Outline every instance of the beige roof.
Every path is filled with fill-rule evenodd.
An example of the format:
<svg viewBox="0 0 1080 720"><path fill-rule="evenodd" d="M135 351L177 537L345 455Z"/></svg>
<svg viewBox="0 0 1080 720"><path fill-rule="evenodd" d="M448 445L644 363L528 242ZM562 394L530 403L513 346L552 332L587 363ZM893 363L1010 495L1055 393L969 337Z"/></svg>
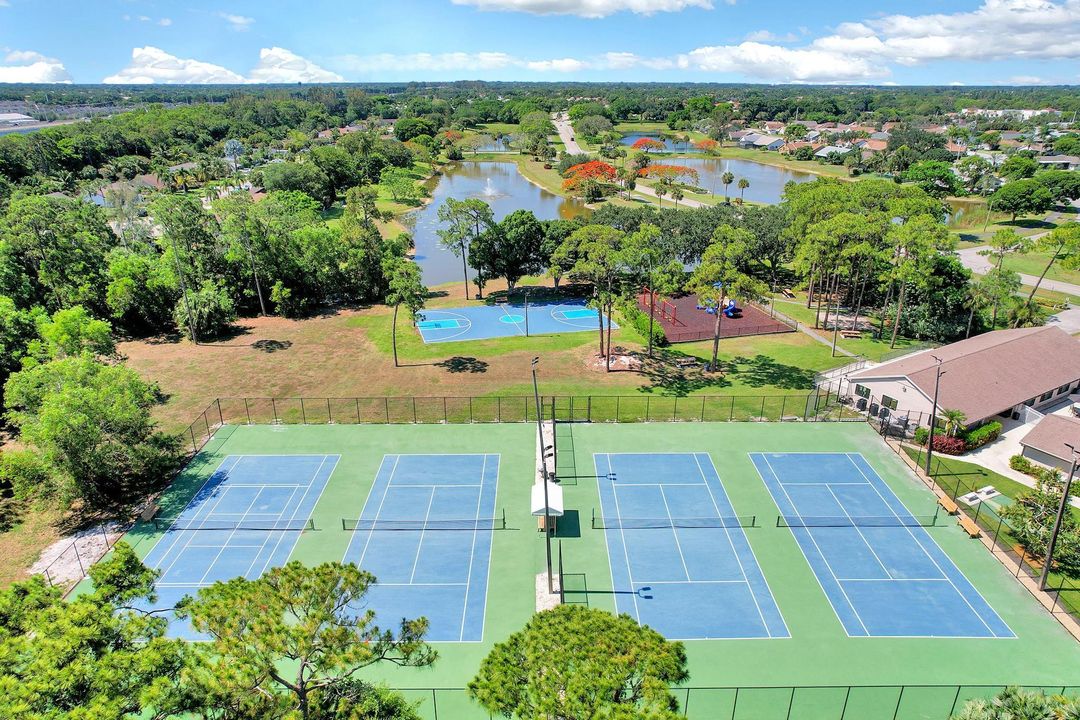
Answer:
<svg viewBox="0 0 1080 720"><path fill-rule="evenodd" d="M1080 450L1080 419L1059 415L1048 415L1037 423L1033 429L1019 442L1023 445L1041 451L1055 457L1068 461L1072 459L1072 451L1066 447L1066 443Z"/></svg>
<svg viewBox="0 0 1080 720"><path fill-rule="evenodd" d="M969 422L981 420L1080 378L1080 341L1057 327L1044 327L1001 330L981 335L932 350L919 353L852 374L852 381L886 378L905 377L928 397L932 397L934 389L936 357L942 359L942 373L938 407L963 410Z"/></svg>

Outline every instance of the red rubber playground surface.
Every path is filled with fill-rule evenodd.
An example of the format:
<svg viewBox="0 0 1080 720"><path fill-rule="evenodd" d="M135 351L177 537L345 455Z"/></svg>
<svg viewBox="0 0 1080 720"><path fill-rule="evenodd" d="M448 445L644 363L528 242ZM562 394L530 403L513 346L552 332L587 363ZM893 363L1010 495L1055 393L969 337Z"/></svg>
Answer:
<svg viewBox="0 0 1080 720"><path fill-rule="evenodd" d="M692 342L713 338L715 328L715 315L696 308L700 304L697 296L693 294L662 298L657 294L655 320L660 323L670 343ZM721 323L721 337L727 337L794 332L794 328L754 306L739 304L740 314L735 318L724 317ZM645 312L649 311L647 294L638 298L639 307Z"/></svg>

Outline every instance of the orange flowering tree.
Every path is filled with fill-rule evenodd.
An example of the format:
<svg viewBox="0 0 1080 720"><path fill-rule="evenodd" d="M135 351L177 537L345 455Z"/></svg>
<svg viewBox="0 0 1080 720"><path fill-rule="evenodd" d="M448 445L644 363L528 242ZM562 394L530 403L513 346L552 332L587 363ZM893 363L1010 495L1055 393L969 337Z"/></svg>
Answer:
<svg viewBox="0 0 1080 720"><path fill-rule="evenodd" d="M456 144L464 138L464 134L455 130L447 130L440 135L446 144Z"/></svg>
<svg viewBox="0 0 1080 720"><path fill-rule="evenodd" d="M661 141L654 139L655 138L642 137L633 143L632 149L646 152L663 150L665 148L665 144Z"/></svg>
<svg viewBox="0 0 1080 720"><path fill-rule="evenodd" d="M699 180L699 176L698 172L695 168L687 166L668 164L652 164L638 171L640 176L660 180L691 182L696 185Z"/></svg>
<svg viewBox="0 0 1080 720"><path fill-rule="evenodd" d="M710 154L714 153L719 146L718 141L710 138L705 138L694 143L695 149Z"/></svg>
<svg viewBox="0 0 1080 720"><path fill-rule="evenodd" d="M617 170L614 166L601 161L596 160L572 166L567 169L564 175L563 189L569 191L576 190L589 179L598 182L613 182L617 176Z"/></svg>

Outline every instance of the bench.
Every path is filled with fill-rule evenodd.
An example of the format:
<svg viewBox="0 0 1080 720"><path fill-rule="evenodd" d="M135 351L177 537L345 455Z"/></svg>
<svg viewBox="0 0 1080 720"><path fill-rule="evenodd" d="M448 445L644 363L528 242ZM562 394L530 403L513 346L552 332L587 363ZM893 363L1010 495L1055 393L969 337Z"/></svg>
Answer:
<svg viewBox="0 0 1080 720"><path fill-rule="evenodd" d="M846 339L861 339L862 335L862 332L857 330L841 330L840 333L841 336Z"/></svg>
<svg viewBox="0 0 1080 720"><path fill-rule="evenodd" d="M544 532L545 526L545 516L540 514L537 518L537 532ZM554 535L557 531L557 517L553 515L551 517L551 534Z"/></svg>
<svg viewBox="0 0 1080 720"><path fill-rule="evenodd" d="M947 496L943 495L938 497L938 503L949 515L957 515L959 512L959 508L955 501Z"/></svg>
<svg viewBox="0 0 1080 720"><path fill-rule="evenodd" d="M691 357L683 357L678 359L674 362L678 368L685 368L694 367L702 363L699 358Z"/></svg>
<svg viewBox="0 0 1080 720"><path fill-rule="evenodd" d="M151 502L141 512L139 517L142 522L150 522L156 517L160 510L160 508L158 504Z"/></svg>
<svg viewBox="0 0 1080 720"><path fill-rule="evenodd" d="M960 515L958 521L959 524L971 538L977 538L981 535L981 531L977 524L965 515Z"/></svg>
<svg viewBox="0 0 1080 720"><path fill-rule="evenodd" d="M789 289L782 289L781 292L784 296L790 299L793 299L797 296Z"/></svg>

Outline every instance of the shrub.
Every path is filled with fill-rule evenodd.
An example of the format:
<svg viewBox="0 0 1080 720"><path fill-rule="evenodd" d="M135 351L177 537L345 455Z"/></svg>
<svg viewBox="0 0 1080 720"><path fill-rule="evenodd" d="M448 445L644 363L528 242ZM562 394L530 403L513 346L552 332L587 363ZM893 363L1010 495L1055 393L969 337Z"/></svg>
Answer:
<svg viewBox="0 0 1080 720"><path fill-rule="evenodd" d="M1031 461L1022 455L1018 455L1011 456L1009 463L1010 468L1012 469L1034 477L1036 472L1036 469Z"/></svg>
<svg viewBox="0 0 1080 720"><path fill-rule="evenodd" d="M945 436L946 435L935 434L932 445L934 451L948 455L961 455L967 448L966 442L962 438Z"/></svg>
<svg viewBox="0 0 1080 720"><path fill-rule="evenodd" d="M992 421L963 434L962 437L966 442L968 450L973 450L996 440L1000 435L1002 428L1002 424L997 421Z"/></svg>
<svg viewBox="0 0 1080 720"><path fill-rule="evenodd" d="M914 431L914 441L920 445L926 445L929 435L929 429L921 426Z"/></svg>
<svg viewBox="0 0 1080 720"><path fill-rule="evenodd" d="M620 309L625 320L647 341L649 334L649 315L630 300L622 305ZM653 328L653 346L667 346L668 341L659 320L655 318Z"/></svg>
<svg viewBox="0 0 1080 720"><path fill-rule="evenodd" d="M572 167L589 162L592 158L586 154L571 154L563 153L560 157L557 169L560 175L565 175L566 171Z"/></svg>

